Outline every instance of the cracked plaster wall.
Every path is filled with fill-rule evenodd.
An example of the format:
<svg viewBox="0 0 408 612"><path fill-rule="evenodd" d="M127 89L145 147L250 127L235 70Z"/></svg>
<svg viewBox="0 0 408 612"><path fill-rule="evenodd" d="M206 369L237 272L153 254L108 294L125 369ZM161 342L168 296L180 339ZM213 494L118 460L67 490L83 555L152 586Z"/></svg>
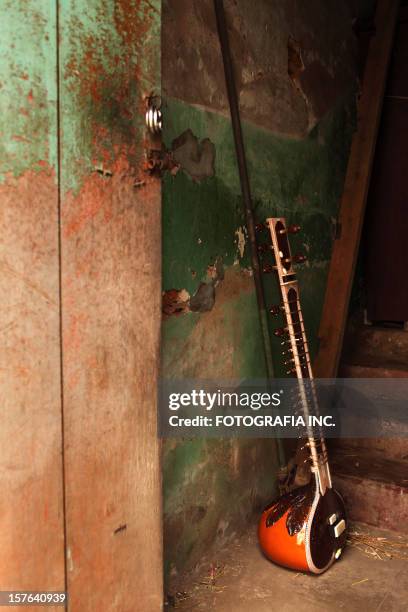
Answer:
<svg viewBox="0 0 408 612"><path fill-rule="evenodd" d="M177 173L163 178L163 279L164 305L162 374L166 377L232 378L265 376L261 341L231 126L229 119L221 58L216 33L212 1L164 0L162 29L164 140L181 165ZM357 78L356 43L352 29L352 19L367 10L368 2L258 0L256 12L252 0L225 0L236 73L251 185L258 221L272 215L281 215L302 226L302 233L293 239L293 250L308 254L308 263L298 270L307 330L314 353L337 212L353 129ZM200 440L167 440L164 445L165 553L167 575L172 575L197 561L204 551L240 530L276 492L277 455L274 440ZM276 283L265 278L265 289L271 304L277 301ZM279 341L271 340L277 374L282 374ZM288 49L289 39L295 40L291 65Z"/></svg>

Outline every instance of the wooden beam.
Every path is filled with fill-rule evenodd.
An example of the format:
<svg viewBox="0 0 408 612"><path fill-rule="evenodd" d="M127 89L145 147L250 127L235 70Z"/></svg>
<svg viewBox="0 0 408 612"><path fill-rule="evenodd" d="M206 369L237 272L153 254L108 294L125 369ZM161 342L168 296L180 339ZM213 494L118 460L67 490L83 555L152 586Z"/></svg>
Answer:
<svg viewBox="0 0 408 612"><path fill-rule="evenodd" d="M325 298L319 332L319 349L314 365L315 377L336 377L342 346L350 296L359 246L381 112L399 5L399 0L378 0L375 22L376 32L370 43L361 96L358 106L358 128L353 138L339 214L340 236L334 243L328 276Z"/></svg>
<svg viewBox="0 0 408 612"><path fill-rule="evenodd" d="M160 0L86 0L60 2L59 19L60 28L61 250L65 488L67 582L69 611L155 612L163 608L160 456L156 425L161 311L161 181L143 171L145 147L151 146L145 127L145 95L160 91Z"/></svg>
<svg viewBox="0 0 408 612"><path fill-rule="evenodd" d="M1 519L0 542L0 572L2 589L56 591L65 589L62 460L60 340L59 325L58 188L57 180L56 23L56 2L27 1L2 3L0 64L2 75L0 91L1 125L0 170L0 382L1 396L0 453L1 479L0 513ZM30 604L25 610L37 610Z"/></svg>

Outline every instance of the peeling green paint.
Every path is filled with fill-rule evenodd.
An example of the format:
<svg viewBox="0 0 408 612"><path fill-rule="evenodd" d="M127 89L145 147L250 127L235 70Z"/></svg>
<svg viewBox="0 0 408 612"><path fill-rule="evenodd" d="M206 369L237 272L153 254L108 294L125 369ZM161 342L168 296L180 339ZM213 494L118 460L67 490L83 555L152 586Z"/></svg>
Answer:
<svg viewBox="0 0 408 612"><path fill-rule="evenodd" d="M258 220L263 221L267 216L280 215L302 226L302 232L291 239L293 252L305 252L309 258L307 264L298 267L306 324L310 334L312 354L316 346L315 339L324 292L325 277L333 239L333 221L336 217L354 124L354 97L342 101L313 131L305 140L292 140L281 138L254 125L244 124L244 132L252 189ZM240 191L230 123L224 116L187 105L177 100L170 99L166 101L165 111L168 117L165 130L166 145L189 127L199 139L210 138L216 147L215 176L196 183L187 174L180 172L174 177L166 175L163 186L163 289L184 288L192 295L197 289L200 282L207 280L207 268L220 256L226 268L238 262L243 269L249 266L248 248L240 255L237 232L244 224ZM272 301L278 298L274 280L265 278L266 291ZM171 375L171 368L165 373Z"/></svg>
<svg viewBox="0 0 408 612"><path fill-rule="evenodd" d="M124 150L132 167L137 168L143 155L144 125L145 106L143 98L158 90L160 79L160 5L158 1L126 0L108 2L73 0L61 0L60 5L60 77L64 94L61 98L61 120L63 124L62 161L70 160L70 180L64 185L64 189L79 189L82 175L101 167L109 169Z"/></svg>
<svg viewBox="0 0 408 612"><path fill-rule="evenodd" d="M167 319L163 324L162 375L171 378L260 378L265 376L262 344L253 281L249 271L248 247L245 240L244 219L230 120L223 115L186 104L179 100L167 99L164 106L166 146L189 128L200 141L208 137L215 146L215 175L198 183L182 170L175 176L166 175L163 182L163 289L185 289L193 295L201 282L208 281L208 268L221 256L226 277L215 286L215 304L210 312L199 314L191 312ZM244 123L243 127L252 190L258 221L277 215L286 216L288 222L302 225L302 232L291 239L293 253L302 252L308 255L308 264L297 267L305 319L312 353L316 350L317 334L333 237L333 222L337 214L354 123L354 96L339 101L336 108L303 140L285 139L252 124ZM277 462L274 440L241 440L210 440L168 441L164 447L165 544L166 571L190 564L219 537L219 524L228 525L227 533L240 528L258 505L267 501L274 494ZM264 276L267 303L272 304L280 301L274 276ZM271 337L276 375L283 375L280 339ZM192 522L188 514L200 503L206 508L205 514ZM271 330L284 322L278 318L270 318ZM237 472L234 457L245 457Z"/></svg>
<svg viewBox="0 0 408 612"><path fill-rule="evenodd" d="M60 235L62 324L61 328L64 380L64 451L67 529L66 547L72 552L72 562L66 569L72 609L82 608L79 599L83 596L89 609L104 610L108 600L119 610L142 609L159 609L162 602L160 533L161 529L158 448L155 432L155 412L160 286L160 185L158 180L144 173L141 162L149 142L145 125L145 95L160 90L160 0L59 0L60 149ZM91 575L99 580L100 589L92 589ZM137 603L128 582L131 578L137 590ZM122 525L128 526L116 539L115 534ZM137 551L143 555L142 566Z"/></svg>
<svg viewBox="0 0 408 612"><path fill-rule="evenodd" d="M18 177L25 169L42 170L47 166L56 169L57 163L57 96L56 9L56 2L39 2L35 0L27 0L23 2L3 2L0 30L1 36L0 118L0 159L2 160L1 181L8 172Z"/></svg>

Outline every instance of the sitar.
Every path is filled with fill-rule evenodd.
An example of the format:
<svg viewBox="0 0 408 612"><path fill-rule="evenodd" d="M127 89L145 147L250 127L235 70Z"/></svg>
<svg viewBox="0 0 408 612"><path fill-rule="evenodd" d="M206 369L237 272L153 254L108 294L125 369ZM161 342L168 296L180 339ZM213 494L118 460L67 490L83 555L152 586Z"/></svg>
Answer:
<svg viewBox="0 0 408 612"><path fill-rule="evenodd" d="M344 503L339 493L333 488L330 471L326 444L322 431L306 426L306 435L304 443L311 472L310 482L283 495L265 508L260 519L258 530L259 543L264 554L273 562L292 569L319 574L328 569L341 555L346 543L346 513ZM262 253L270 251L274 254L274 265L265 262L263 272L276 272L279 283L281 305L271 307L270 312L275 315L283 314L285 325L273 333L280 338L286 357L287 373L297 378L296 392L298 408L303 414L304 420L308 424L310 414L318 414L317 394L314 385L309 350L301 308L298 283L293 264L303 262L305 258L300 255L291 256L288 234L298 232L299 226L287 226L284 218L268 218L264 227L270 235L271 243L259 246Z"/></svg>

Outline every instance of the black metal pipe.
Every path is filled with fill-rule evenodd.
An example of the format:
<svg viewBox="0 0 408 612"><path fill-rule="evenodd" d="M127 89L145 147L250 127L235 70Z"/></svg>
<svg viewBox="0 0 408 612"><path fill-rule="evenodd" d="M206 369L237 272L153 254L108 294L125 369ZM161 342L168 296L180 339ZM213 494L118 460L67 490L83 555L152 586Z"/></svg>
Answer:
<svg viewBox="0 0 408 612"><path fill-rule="evenodd" d="M261 276L261 265L257 246L254 214L242 132L239 107L227 28L223 0L214 0L214 4L217 27L223 61L226 85L229 103L236 153L247 228L250 246L250 255L259 313L267 375L270 379L274 377L274 373L270 338L264 292ZM284 462L284 456L282 442L278 439L278 449L281 466Z"/></svg>
<svg viewBox="0 0 408 612"><path fill-rule="evenodd" d="M257 247L254 214L242 132L239 108L228 37L223 0L214 0L215 12L218 32L223 60L226 85L228 96L239 174L244 206L246 223L250 245L251 262L261 323L266 364L268 376L273 378L273 366L269 331L267 323L265 300L261 276L261 266Z"/></svg>

